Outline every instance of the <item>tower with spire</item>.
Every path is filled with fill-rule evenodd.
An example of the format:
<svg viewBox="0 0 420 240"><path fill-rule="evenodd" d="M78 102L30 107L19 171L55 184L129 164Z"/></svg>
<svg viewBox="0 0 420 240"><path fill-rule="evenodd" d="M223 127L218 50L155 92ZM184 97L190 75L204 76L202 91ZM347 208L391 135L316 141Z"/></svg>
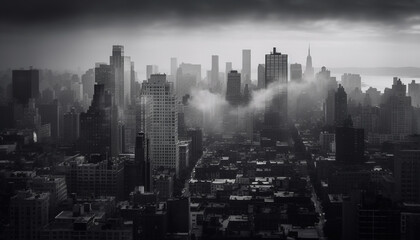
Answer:
<svg viewBox="0 0 420 240"><path fill-rule="evenodd" d="M312 58L310 52L310 46L309 44L308 50L308 54L306 62L306 67L304 75L305 79L306 80L310 80L314 78L314 69L312 65Z"/></svg>

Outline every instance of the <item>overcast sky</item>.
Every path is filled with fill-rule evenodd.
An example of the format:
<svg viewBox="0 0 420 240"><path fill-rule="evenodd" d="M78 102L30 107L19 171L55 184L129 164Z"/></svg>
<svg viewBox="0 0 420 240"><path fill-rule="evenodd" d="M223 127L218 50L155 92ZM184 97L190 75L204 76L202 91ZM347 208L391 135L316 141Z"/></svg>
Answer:
<svg viewBox="0 0 420 240"><path fill-rule="evenodd" d="M94 66L95 62L108 62L112 44L121 44L125 46L125 52L135 63L139 76L143 78L146 64L157 64L162 72L167 72L169 68L169 57L178 57L178 62L202 63L203 69L210 68L212 54L220 55L220 70L224 71L225 61L233 61L233 69L241 69L241 49L252 49L252 66L254 74L258 63L263 63L265 53L269 53L274 46L278 51L289 54L289 62L305 63L308 45L311 45L314 66L341 67L393 67L407 66L420 67L420 0L319 0L186 0L98 1L88 0L67 1L45 0L30 1L22 0L15 0L3 2L0 10L0 69L34 66L40 68L83 70Z"/></svg>

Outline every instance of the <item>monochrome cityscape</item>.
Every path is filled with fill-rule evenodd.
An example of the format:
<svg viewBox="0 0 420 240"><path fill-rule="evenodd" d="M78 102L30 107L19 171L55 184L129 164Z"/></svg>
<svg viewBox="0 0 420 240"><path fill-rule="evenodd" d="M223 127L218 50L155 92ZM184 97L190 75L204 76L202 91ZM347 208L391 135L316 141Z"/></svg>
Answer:
<svg viewBox="0 0 420 240"><path fill-rule="evenodd" d="M363 58L350 58L355 64L349 67L327 66L322 61L324 52L317 49L319 39L301 38L297 49L283 44L281 39L275 39L273 44L262 41L258 44L212 53L198 53L203 62L190 61L188 56L196 54L183 48L180 54L166 57L166 46L156 46L159 51L138 57L131 44L125 44L121 36L120 41L100 46L107 51L98 55L88 52L71 66L62 69L46 68L42 56L30 66L9 64L5 59L15 60L5 49L0 63L0 240L167 240L248 239L317 240L420 239L420 66L363 66ZM169 1L161 1L182 16L196 9L207 20L209 13L219 13L220 1L200 7L193 1L181 1L193 6L182 12ZM44 22L58 18L60 7L57 16L47 14L45 18L29 14L25 24L32 19L40 22L32 23L47 28ZM392 3L383 4L367 3L385 13L393 13ZM413 53L404 55L419 64L419 50L413 47ZM248 17L253 10L251 1L246 0L242 10ZM348 57L331 46L335 61ZM287 10L301 14L292 1L286 1ZM406 10L414 21L420 22L420 12ZM397 44L418 46L407 38ZM144 8L157 12L153 3L147 3ZM161 54L166 58L164 62L151 61ZM408 1L411 7L418 9L418 1ZM258 12L276 13L264 8L256 8ZM7 24L12 15L7 14L1 18ZM223 9L218 16L230 21ZM409 38L420 40L418 31ZM217 42L237 40L221 37ZM84 68L85 59L95 59ZM241 58L233 61L232 51ZM0 31L6 34L6 28L0 24ZM379 74L383 80L370 80ZM181 26L196 28L182 21ZM305 52L304 58L294 52ZM200 48L208 48L204 40ZM171 30L164 37L171 39ZM363 14L375 14L364 9ZM19 18L23 13L12 12ZM389 54L385 57L392 60L393 55Z"/></svg>

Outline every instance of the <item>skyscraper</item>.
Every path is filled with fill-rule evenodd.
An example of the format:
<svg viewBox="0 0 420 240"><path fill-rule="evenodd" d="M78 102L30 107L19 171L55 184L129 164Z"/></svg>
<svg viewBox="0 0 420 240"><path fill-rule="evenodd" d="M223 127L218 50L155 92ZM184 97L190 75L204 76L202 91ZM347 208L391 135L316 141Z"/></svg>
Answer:
<svg viewBox="0 0 420 240"><path fill-rule="evenodd" d="M147 65L146 68L146 80L150 79L150 77L153 73L154 74L158 73L158 66L156 65Z"/></svg>
<svg viewBox="0 0 420 240"><path fill-rule="evenodd" d="M386 130L398 139L403 138L408 135L412 133L413 129L413 109L411 105L411 97L406 96L407 87L398 78L394 78L393 84L391 90L387 91L388 96L385 100L383 108L385 114L383 122L387 121L385 130Z"/></svg>
<svg viewBox="0 0 420 240"><path fill-rule="evenodd" d="M152 187L151 170L151 166L149 156L149 145L144 133L143 132L139 132L136 137L135 158L135 166L138 166L139 170L138 175L139 173L139 186L144 186L144 188L146 192L150 192Z"/></svg>
<svg viewBox="0 0 420 240"><path fill-rule="evenodd" d="M259 64L258 67L258 88L260 89L265 88L265 65L263 64Z"/></svg>
<svg viewBox="0 0 420 240"><path fill-rule="evenodd" d="M287 125L287 92L288 70L288 55L276 51L276 48L273 48L273 52L265 55L265 88L274 88L274 94L272 99L266 102L265 117L265 124L267 128L271 128L278 129Z"/></svg>
<svg viewBox="0 0 420 240"><path fill-rule="evenodd" d="M291 71L290 80L293 82L298 83L302 81L302 65L297 63L290 65L290 73Z"/></svg>
<svg viewBox="0 0 420 240"><path fill-rule="evenodd" d="M63 141L67 143L74 143L79 137L79 128L80 130L79 121L79 113L76 112L75 107L70 110L71 111L64 114L64 132Z"/></svg>
<svg viewBox="0 0 420 240"><path fill-rule="evenodd" d="M212 60L211 77L210 81L209 86L212 91L217 92L220 90L219 73L219 56L217 55L212 55Z"/></svg>
<svg viewBox="0 0 420 240"><path fill-rule="evenodd" d="M329 90L325 101L324 108L324 114L325 124L331 126L335 124L335 91L333 90Z"/></svg>
<svg viewBox="0 0 420 240"><path fill-rule="evenodd" d="M310 54L310 45L308 49L308 54L306 62L305 77L306 80L312 80L314 77L314 69L312 65L312 58Z"/></svg>
<svg viewBox="0 0 420 240"><path fill-rule="evenodd" d="M121 110L124 102L124 51L124 47L119 45L113 45L112 51L112 55L110 57L110 62L112 77L111 75L111 80L113 84L113 88L111 91L112 96L113 94L115 105L121 108Z"/></svg>
<svg viewBox="0 0 420 240"><path fill-rule="evenodd" d="M38 98L39 94L39 71L34 69L27 70L12 70L12 84L13 98L20 104L28 104L29 99L33 98L34 99Z"/></svg>
<svg viewBox="0 0 420 240"><path fill-rule="evenodd" d="M338 125L342 125L344 120L346 119L348 114L347 109L347 95L343 87L340 84L335 94L334 111L334 116L335 124Z"/></svg>
<svg viewBox="0 0 420 240"><path fill-rule="evenodd" d="M228 75L227 83L226 98L226 99L231 105L236 106L240 104L241 100L241 74L234 70L232 70Z"/></svg>
<svg viewBox="0 0 420 240"><path fill-rule="evenodd" d="M177 59L176 57L172 57L170 60L171 68L171 74L172 76L176 76L177 70L178 68Z"/></svg>
<svg viewBox="0 0 420 240"><path fill-rule="evenodd" d="M341 76L341 84L347 92L351 92L356 88L361 89L361 76L358 74L357 74L346 73Z"/></svg>
<svg viewBox="0 0 420 240"><path fill-rule="evenodd" d="M102 84L97 84L94 88L94 94L92 104L86 113L80 113L80 137L81 141L79 142L81 151L85 153L91 153L110 154L112 149L111 148L112 143L111 134L112 111L111 104L111 95L105 91L105 86Z"/></svg>
<svg viewBox="0 0 420 240"><path fill-rule="evenodd" d="M336 128L335 140L336 142L336 158L337 162L350 164L361 163L364 161L364 129L358 129L354 128L351 119L346 120L343 126L337 127Z"/></svg>
<svg viewBox="0 0 420 240"><path fill-rule="evenodd" d="M242 86L243 86L246 84L250 84L251 82L251 50L249 49L245 49L243 50L242 51L242 69L241 74L242 80L241 78Z"/></svg>
<svg viewBox="0 0 420 240"><path fill-rule="evenodd" d="M152 74L148 81L143 82L142 91L142 101L144 104L144 108L145 133L150 142L150 156L153 167L159 167L160 166L168 168L175 169L177 174L179 170L179 153L177 145L178 141L178 114L176 96L174 93L173 83L167 82L165 74Z"/></svg>
<svg viewBox="0 0 420 240"><path fill-rule="evenodd" d="M226 74L226 79L228 75L232 70L232 62L226 62L225 72Z"/></svg>
<svg viewBox="0 0 420 240"><path fill-rule="evenodd" d="M395 155L394 166L394 171L396 192L399 200L409 203L420 203L420 181L419 177L420 171L420 150L398 150Z"/></svg>

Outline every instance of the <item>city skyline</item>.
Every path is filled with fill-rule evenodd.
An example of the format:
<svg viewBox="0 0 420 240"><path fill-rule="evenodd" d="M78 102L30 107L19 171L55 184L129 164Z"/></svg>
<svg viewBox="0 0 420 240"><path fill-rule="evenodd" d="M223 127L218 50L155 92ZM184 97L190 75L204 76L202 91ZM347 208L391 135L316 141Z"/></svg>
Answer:
<svg viewBox="0 0 420 240"><path fill-rule="evenodd" d="M169 57L178 57L179 62L202 63L206 69L211 63L205 56L220 55L220 62L233 62L240 63L242 49L253 49L252 67L262 62L267 46L277 46L279 51L288 52L291 62L304 62L306 55L306 46L310 43L312 47L312 54L317 60L312 64L317 67L326 66L331 67L420 67L417 42L420 35L419 1L408 0L402 1L340 1L340 5L330 0L325 0L315 3L306 0L296 3L292 1L227 1L213 1L209 3L181 1L176 4L164 0L139 4L128 0L124 5L105 1L99 8L92 9L94 2L86 3L75 1L57 4L53 1L44 1L38 4L27 3L23 5L9 2L4 6L5 12L1 17L0 32L0 50L5 53L0 58L0 67L5 68L16 68L32 65L37 68L66 69L74 71L93 67L91 63L105 61L107 57L104 53L109 45L122 44L130 54L133 61L137 63L136 70L143 74L144 69L139 67L151 64L162 65L162 72L169 72ZM256 70L252 69L252 78L256 79ZM40 12L34 15L29 9ZM229 7L229 11L218 11ZM230 40L219 42L220 38Z"/></svg>

